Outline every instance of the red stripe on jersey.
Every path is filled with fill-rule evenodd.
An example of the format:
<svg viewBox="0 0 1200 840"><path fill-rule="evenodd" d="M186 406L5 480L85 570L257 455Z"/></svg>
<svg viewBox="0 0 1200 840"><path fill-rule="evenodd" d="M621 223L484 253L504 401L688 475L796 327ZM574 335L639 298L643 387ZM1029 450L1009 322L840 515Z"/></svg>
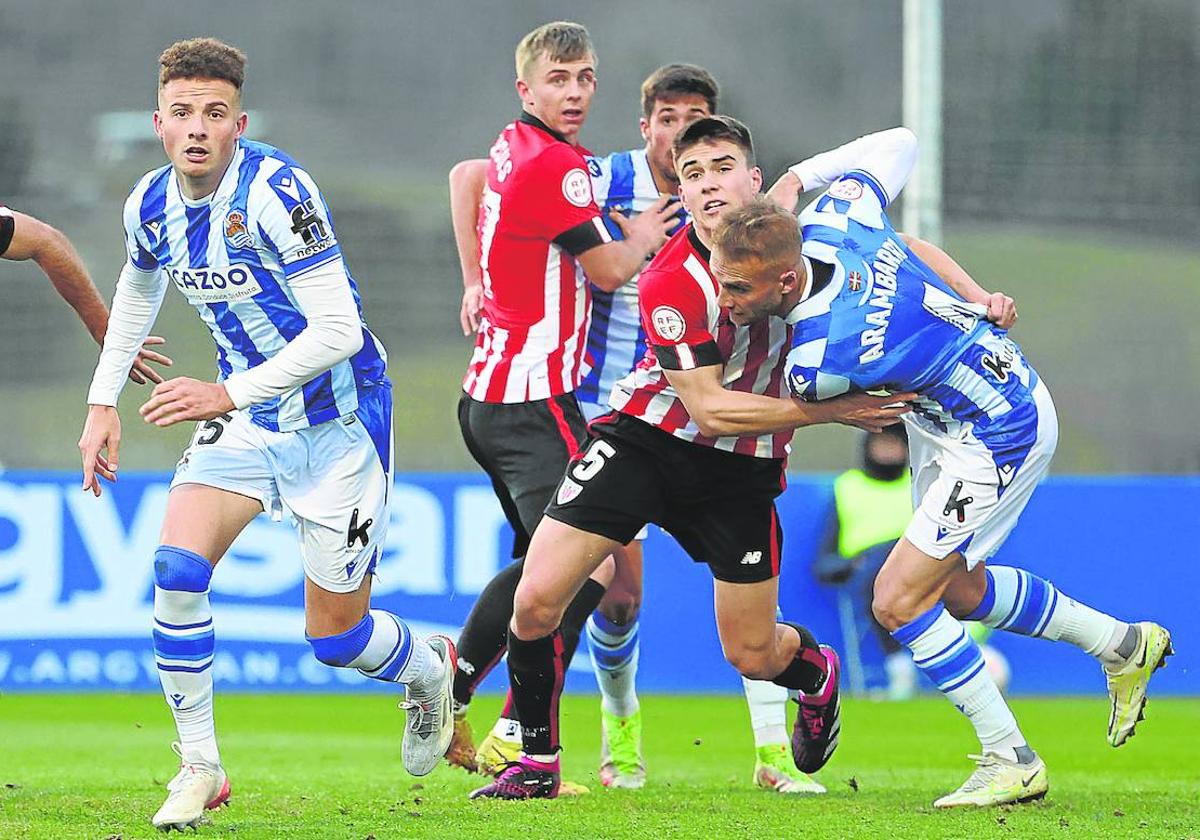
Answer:
<svg viewBox="0 0 1200 840"><path fill-rule="evenodd" d="M462 385L471 398L485 402L518 403L546 399L573 391L582 379L591 296L576 259L554 241L566 231L599 218L600 211L591 198L584 150L569 143L527 115L506 127L490 150L487 180L479 221L480 262L484 277L484 310L475 350Z"/></svg>
<svg viewBox="0 0 1200 840"><path fill-rule="evenodd" d="M776 397L782 397L783 371L793 329L781 319L772 317L746 328L734 325L717 307L718 285L708 266L708 253L687 227L675 235L642 273L639 280L639 305L651 348L633 373L621 380L613 391L611 403L616 409L691 443L755 457L786 458L791 431L754 436L712 438L702 435L676 392L671 387L652 349L656 343L676 350L714 341L724 362L721 385L730 390Z"/></svg>

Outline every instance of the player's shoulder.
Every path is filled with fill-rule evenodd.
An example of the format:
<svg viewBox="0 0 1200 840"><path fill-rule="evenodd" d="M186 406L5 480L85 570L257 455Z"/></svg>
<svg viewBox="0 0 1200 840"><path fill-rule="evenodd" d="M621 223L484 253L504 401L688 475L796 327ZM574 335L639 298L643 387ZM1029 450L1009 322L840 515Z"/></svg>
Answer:
<svg viewBox="0 0 1200 840"><path fill-rule="evenodd" d="M639 295L657 291L689 293L693 291L703 293L699 282L705 280L715 285L708 266L707 256L698 249L693 241L691 225L687 225L671 237L641 273L638 280Z"/></svg>
<svg viewBox="0 0 1200 840"><path fill-rule="evenodd" d="M142 216L151 211L151 208L160 207L165 203L166 188L173 168L168 164L145 173L137 181L127 197L124 206L124 216L127 223L139 224Z"/></svg>

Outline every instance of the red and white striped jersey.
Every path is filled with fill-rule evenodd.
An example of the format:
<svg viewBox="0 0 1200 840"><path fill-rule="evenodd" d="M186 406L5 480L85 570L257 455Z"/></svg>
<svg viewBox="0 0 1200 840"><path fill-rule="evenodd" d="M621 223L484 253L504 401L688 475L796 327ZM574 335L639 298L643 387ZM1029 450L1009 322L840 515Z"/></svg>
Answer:
<svg viewBox="0 0 1200 840"><path fill-rule="evenodd" d="M675 235L640 275L639 288L641 317L648 340L647 352L635 370L615 385L610 400L612 407L691 443L755 457L784 458L788 454L792 431L756 436L710 438L701 434L680 398L668 382L662 369L685 370L712 365L723 365L722 384L727 389L775 397L785 396L784 369L793 328L780 318L770 317L749 326L735 326L718 304L719 285L709 269L710 253L689 225Z"/></svg>
<svg viewBox="0 0 1200 840"><path fill-rule="evenodd" d="M533 116L526 113L505 128L492 147L479 220L480 261L484 290L484 305L476 345L463 384L464 391L477 402L518 403L540 400L573 391L586 373L586 337L590 316L590 291L575 257L592 247L612 241L593 198L583 147L574 146Z"/></svg>

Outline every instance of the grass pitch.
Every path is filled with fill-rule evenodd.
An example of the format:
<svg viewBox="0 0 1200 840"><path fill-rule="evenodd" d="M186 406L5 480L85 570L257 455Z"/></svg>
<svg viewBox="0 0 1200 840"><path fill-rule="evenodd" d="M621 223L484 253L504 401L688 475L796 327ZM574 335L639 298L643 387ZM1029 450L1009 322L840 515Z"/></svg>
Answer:
<svg viewBox="0 0 1200 840"><path fill-rule="evenodd" d="M446 766L420 781L404 774L397 755L401 715L386 696L219 696L217 714L233 790L231 806L216 813L200 833L212 837L247 838L657 838L692 837L939 838L1200 837L1200 702L1153 698L1137 736L1117 751L1104 742L1107 708L1103 699L1017 699L1012 703L1027 735L1048 763L1051 789L1045 802L1012 808L935 813L931 800L961 783L971 769L964 755L975 748L970 728L943 699L934 697L901 704L845 702L842 746L819 777L831 792L821 797L787 798L755 789L750 781L754 755L745 706L739 697L649 697L643 699L649 783L642 792L606 791L597 784L598 702L592 695L564 698L565 775L594 788L587 797L526 803L468 802L466 796L481 780ZM0 697L0 838L136 838L156 836L148 821L164 795L163 785L175 772L170 715L157 695L9 695ZM498 707L497 697L477 699L471 716L478 734L487 727Z"/></svg>

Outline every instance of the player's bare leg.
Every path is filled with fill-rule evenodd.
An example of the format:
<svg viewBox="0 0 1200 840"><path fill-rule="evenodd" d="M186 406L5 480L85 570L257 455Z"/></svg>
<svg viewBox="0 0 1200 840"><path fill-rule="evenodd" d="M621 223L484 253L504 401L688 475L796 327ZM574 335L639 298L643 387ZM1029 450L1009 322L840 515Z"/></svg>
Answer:
<svg viewBox="0 0 1200 840"><path fill-rule="evenodd" d="M557 708L565 674L564 646L560 626L564 611L590 576L607 585L613 577L611 554L620 544L545 516L535 532L525 562L524 572L516 591L508 641L510 688L521 723L523 748L519 759L502 771L492 783L471 793L471 798L503 798L508 799L553 798L559 794L559 735Z"/></svg>
<svg viewBox="0 0 1200 840"><path fill-rule="evenodd" d="M971 722L981 743L981 756L974 756L978 766L969 778L955 791L935 801L935 807L986 805L1025 801L1044 796L1047 789L1046 766L1029 747L1004 699L985 667L979 647L960 624L944 607L941 600L950 583L966 572L963 556L955 551L940 561L922 552L906 539L901 537L875 580L873 611L878 621L912 652L915 664ZM959 585L969 587L970 579Z"/></svg>
<svg viewBox="0 0 1200 840"><path fill-rule="evenodd" d="M601 693L601 751L599 777L602 784L611 788L638 789L644 786L646 774L641 741L642 716L636 690L636 677L640 652L638 619L643 591L643 558L641 540L636 540L614 552L614 576L597 610L587 621L587 632L594 670Z"/></svg>
<svg viewBox="0 0 1200 840"><path fill-rule="evenodd" d="M795 765L803 774L812 773L824 766L836 748L840 731L839 662L833 649L819 643L807 629L799 625L776 620L778 601L778 577L754 583L734 583L714 579L714 602L718 631L725 657L745 678L769 681L796 692L799 709L793 731L792 752Z"/></svg>
<svg viewBox="0 0 1200 840"><path fill-rule="evenodd" d="M211 667L214 645L213 627L208 595L212 569L246 525L263 510L260 500L200 484L181 484L170 492L155 560L154 637L155 657L163 690L176 722L179 742L173 746L180 758L180 770L168 784L168 797L151 820L157 828L167 830L198 825L206 809L218 808L229 799L230 787L217 747L213 714L213 686Z"/></svg>

